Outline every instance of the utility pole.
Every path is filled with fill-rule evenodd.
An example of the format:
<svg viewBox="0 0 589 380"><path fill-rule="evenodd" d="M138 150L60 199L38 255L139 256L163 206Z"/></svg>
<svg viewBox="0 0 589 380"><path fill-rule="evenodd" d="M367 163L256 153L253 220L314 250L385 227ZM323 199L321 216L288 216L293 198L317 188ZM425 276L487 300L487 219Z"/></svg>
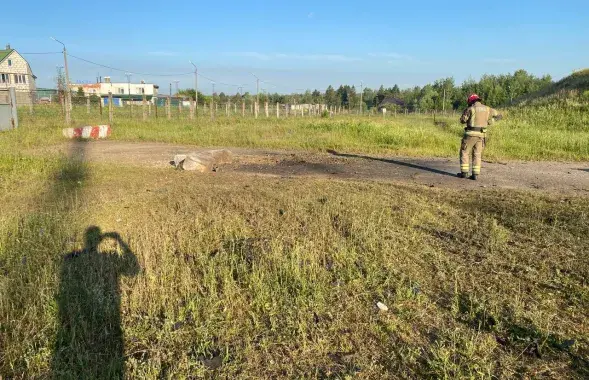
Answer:
<svg viewBox="0 0 589 380"><path fill-rule="evenodd" d="M53 40L63 45L63 51L65 71L66 86L65 101L66 101L65 108L65 121L68 126L71 122L71 113L72 108L71 97L69 77L69 73L67 59L67 51L64 43L58 40L53 37L49 37Z"/></svg>
<svg viewBox="0 0 589 380"><path fill-rule="evenodd" d="M181 112L181 103L179 97L179 89L178 87L179 81L177 80L172 81L175 83L176 96L178 101L178 105L179 113Z"/></svg>
<svg viewBox="0 0 589 380"><path fill-rule="evenodd" d="M212 82L212 91L211 110L211 114L216 116L216 111L215 104L214 99L215 101L215 82ZM214 116L213 117L214 119Z"/></svg>
<svg viewBox="0 0 589 380"><path fill-rule="evenodd" d="M130 105L130 116L132 117L133 114L132 109L132 104L131 95L130 84L131 76L133 76L129 73L125 73L126 78L127 76L128 86L129 103Z"/></svg>
<svg viewBox="0 0 589 380"><path fill-rule="evenodd" d="M443 112L445 116L445 110L446 94L446 90L444 87L443 94Z"/></svg>
<svg viewBox="0 0 589 380"><path fill-rule="evenodd" d="M172 90L172 83L169 83L169 96L167 108L167 116L168 120L171 120L171 108Z"/></svg>
<svg viewBox="0 0 589 380"><path fill-rule="evenodd" d="M195 71L194 72L194 80L195 100L195 113L197 117L198 115L198 74L196 65L191 61L189 61L194 67Z"/></svg>
<svg viewBox="0 0 589 380"><path fill-rule="evenodd" d="M361 85L360 100L360 115L364 114L363 113L363 81L361 81Z"/></svg>
<svg viewBox="0 0 589 380"><path fill-rule="evenodd" d="M256 79L256 102L260 103L259 102L259 79L255 74L251 73Z"/></svg>
<svg viewBox="0 0 589 380"><path fill-rule="evenodd" d="M59 98L60 105L65 114L66 101L65 98L66 97L64 89L64 80L62 72L63 66L61 66L57 65L56 67L58 71L57 82Z"/></svg>
<svg viewBox="0 0 589 380"><path fill-rule="evenodd" d="M256 108L258 107L259 103L259 84L260 80L259 79L255 74L251 73L249 74L253 75L256 79Z"/></svg>

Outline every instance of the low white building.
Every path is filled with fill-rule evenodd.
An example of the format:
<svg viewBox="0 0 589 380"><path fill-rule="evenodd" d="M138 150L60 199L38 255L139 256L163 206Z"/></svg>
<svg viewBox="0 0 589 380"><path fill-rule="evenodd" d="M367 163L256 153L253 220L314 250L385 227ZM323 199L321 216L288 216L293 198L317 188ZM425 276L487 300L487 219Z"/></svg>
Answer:
<svg viewBox="0 0 589 380"><path fill-rule="evenodd" d="M328 109L326 104L289 104L288 106L291 111L300 111L302 110L307 111L311 110L312 111L322 112Z"/></svg>
<svg viewBox="0 0 589 380"><path fill-rule="evenodd" d="M29 104L35 101L35 96L36 86L35 82L36 78L33 73L28 63L16 50L11 48L10 45L6 45L6 49L0 51L0 88L6 88L15 87L17 104Z"/></svg>
<svg viewBox="0 0 589 380"><path fill-rule="evenodd" d="M70 88L74 94L81 88L86 96L96 95L102 98L104 103L107 104L109 93L112 93L113 103L117 105L122 105L124 101L125 103L132 101L135 103L142 101L144 94L148 101L154 101L158 94L159 86L151 83L146 83L142 80L140 83L112 82L110 77L105 77L105 82L88 84L70 84Z"/></svg>

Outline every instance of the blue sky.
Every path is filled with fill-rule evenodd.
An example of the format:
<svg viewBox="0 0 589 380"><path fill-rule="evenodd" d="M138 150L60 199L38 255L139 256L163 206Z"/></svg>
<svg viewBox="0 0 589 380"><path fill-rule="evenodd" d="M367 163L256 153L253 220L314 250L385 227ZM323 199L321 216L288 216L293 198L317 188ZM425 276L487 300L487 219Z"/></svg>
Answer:
<svg viewBox="0 0 589 380"><path fill-rule="evenodd" d="M556 80L577 69L589 66L589 7L586 0L554 1L536 0L472 2L443 2L430 0L396 2L296 1L151 2L103 1L97 2L65 1L61 3L33 0L26 3L7 2L3 7L2 46L7 43L23 53L58 52L62 47L48 37L53 36L66 43L70 54L102 64L139 73L132 76L133 82L142 79L159 84L164 90L172 80L180 80L180 87L192 87L194 82L193 75L179 75L193 71L190 59L199 67L199 90L209 94L212 87L208 78L217 81L216 90L234 93L237 85L245 85L244 91L256 92L253 73L265 81L260 87L272 92L289 92L302 89L324 89L329 85L346 84L371 87L399 85L405 87L424 84L442 77L453 76L458 83L469 77L478 78L484 73L495 74L512 72L520 67L538 75L551 74ZM60 54L25 55L38 79L38 87L53 87L57 65L64 65ZM114 81L126 81L124 73L69 58L71 81L95 81L97 76L111 76ZM155 76L146 74L168 74L172 76Z"/></svg>

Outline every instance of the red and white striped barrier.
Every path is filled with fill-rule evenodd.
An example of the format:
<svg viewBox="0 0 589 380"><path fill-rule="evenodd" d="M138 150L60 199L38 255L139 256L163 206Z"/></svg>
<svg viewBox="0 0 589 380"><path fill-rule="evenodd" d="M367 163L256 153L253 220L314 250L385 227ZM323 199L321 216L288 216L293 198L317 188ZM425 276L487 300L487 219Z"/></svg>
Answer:
<svg viewBox="0 0 589 380"><path fill-rule="evenodd" d="M77 138L88 139L93 139L106 138L111 135L111 130L110 125L99 125L97 126L87 126L75 128L67 128L63 129L63 135L67 138L73 139Z"/></svg>

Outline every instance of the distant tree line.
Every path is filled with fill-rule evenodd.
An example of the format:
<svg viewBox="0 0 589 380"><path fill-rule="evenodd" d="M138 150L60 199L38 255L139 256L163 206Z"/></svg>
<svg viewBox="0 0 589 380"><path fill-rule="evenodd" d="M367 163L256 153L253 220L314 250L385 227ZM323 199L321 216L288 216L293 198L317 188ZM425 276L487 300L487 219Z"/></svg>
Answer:
<svg viewBox="0 0 589 380"><path fill-rule="evenodd" d="M547 75L538 78L522 69L511 74L495 75L483 75L478 82L470 78L460 85L456 85L454 78L450 77L437 80L432 84L404 89L400 89L398 85L388 88L381 86L377 89L364 88L362 96L363 108L370 109L379 105L384 98L393 98L400 101L405 105L401 108L412 110L456 110L466 108L466 100L469 94L476 93L484 99L486 104L495 107L509 104L518 98L537 91L553 83L551 76ZM325 104L336 107L340 106L353 109L358 109L360 105L360 93L355 86L341 85L336 89L330 85L323 93L316 89L312 91L308 90L303 93L281 94L264 92L259 94L260 102L278 103L285 104ZM224 103L231 101L232 103L244 101L248 104L256 100L256 95L248 93L229 95L221 92L214 94L215 102ZM179 90L179 95L194 99L195 89ZM198 97L199 104L208 103L212 100L210 95L204 95L199 92Z"/></svg>

